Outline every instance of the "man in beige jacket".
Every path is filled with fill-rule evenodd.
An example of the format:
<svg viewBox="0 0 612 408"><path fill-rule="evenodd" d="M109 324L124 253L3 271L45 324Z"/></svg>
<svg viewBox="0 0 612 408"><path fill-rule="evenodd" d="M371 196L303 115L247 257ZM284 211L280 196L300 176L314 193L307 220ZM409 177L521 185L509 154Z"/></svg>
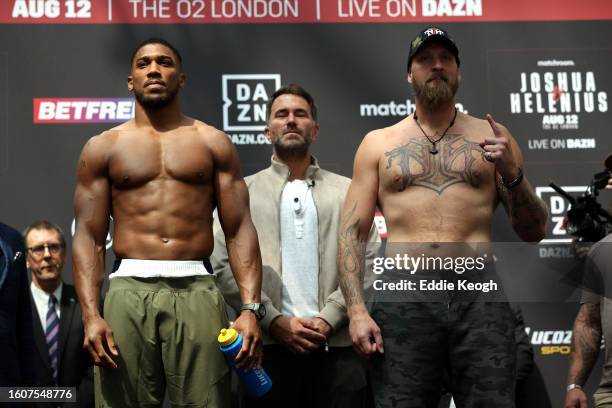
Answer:
<svg viewBox="0 0 612 408"><path fill-rule="evenodd" d="M263 365L273 381L272 391L262 399L245 398L244 407L359 407L365 405L366 379L364 367L352 347L348 334L345 302L338 285L338 275L336 266L337 236L343 202L350 182L348 178L321 169L311 153L311 145L318 136L317 110L313 98L299 85L293 84L277 89L268 102L268 125L264 131L273 146L272 165L246 179L250 194L250 209L260 242L263 265L262 302L266 309L255 311L262 323L265 343ZM215 246L211 260L215 272L218 276L218 285L227 300L236 310L240 309L239 293L230 272L223 234L216 220ZM372 241L379 240L374 227L369 235Z"/></svg>

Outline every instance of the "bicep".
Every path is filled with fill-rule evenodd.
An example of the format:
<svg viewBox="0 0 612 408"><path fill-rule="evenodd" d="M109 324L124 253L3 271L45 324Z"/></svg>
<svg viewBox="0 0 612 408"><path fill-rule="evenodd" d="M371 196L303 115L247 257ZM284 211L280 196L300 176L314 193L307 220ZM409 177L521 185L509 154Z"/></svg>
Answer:
<svg viewBox="0 0 612 408"><path fill-rule="evenodd" d="M359 229L359 235L367 237L372 223L376 206L379 180L378 179L378 161L369 143L365 141L360 147L356 155L354 165L353 177L347 193L343 209L343 224L348 225L357 225Z"/></svg>
<svg viewBox="0 0 612 408"><path fill-rule="evenodd" d="M79 235L83 234L92 235L96 242L104 241L108 230L110 211L110 202L111 198L110 183L106 174L105 165L102 156L89 142L84 148L79 160L77 172L77 182L75 191L74 202L76 225L76 231Z"/></svg>
<svg viewBox="0 0 612 408"><path fill-rule="evenodd" d="M214 153L215 163L215 172L214 183L217 211L220 223L226 236L232 236L249 214L249 199L248 190L240 171L240 165L238 155L235 148L229 140L222 142Z"/></svg>

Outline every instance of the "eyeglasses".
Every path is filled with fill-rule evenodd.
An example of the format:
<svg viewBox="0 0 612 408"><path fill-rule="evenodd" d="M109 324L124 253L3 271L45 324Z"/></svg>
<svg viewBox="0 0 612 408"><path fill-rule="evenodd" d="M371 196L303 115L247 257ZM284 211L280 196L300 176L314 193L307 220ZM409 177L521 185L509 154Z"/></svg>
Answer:
<svg viewBox="0 0 612 408"><path fill-rule="evenodd" d="M47 248L51 255L55 255L59 253L64 247L64 245L59 243L53 243L49 244L46 243L32 247L27 248L34 257L41 258L45 255L45 251Z"/></svg>

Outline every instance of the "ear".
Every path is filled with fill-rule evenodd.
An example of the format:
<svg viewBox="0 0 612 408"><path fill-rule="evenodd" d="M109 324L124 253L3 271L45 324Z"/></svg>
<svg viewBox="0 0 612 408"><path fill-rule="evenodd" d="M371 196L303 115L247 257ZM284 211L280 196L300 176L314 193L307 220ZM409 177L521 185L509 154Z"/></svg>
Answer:
<svg viewBox="0 0 612 408"><path fill-rule="evenodd" d="M129 92L132 92L134 87L133 86L133 76L131 75L130 74L127 78L127 87Z"/></svg>
<svg viewBox="0 0 612 408"><path fill-rule="evenodd" d="M312 139L313 142L316 141L319 135L320 130L320 126L317 122L313 130Z"/></svg>
<svg viewBox="0 0 612 408"><path fill-rule="evenodd" d="M28 260L26 256L26 265L27 269L30 269L30 265Z"/></svg>
<svg viewBox="0 0 612 408"><path fill-rule="evenodd" d="M270 135L270 130L268 126L267 125L264 129L264 134L268 141L272 143Z"/></svg>
<svg viewBox="0 0 612 408"><path fill-rule="evenodd" d="M186 75L184 73L180 73L179 76L179 86L181 89L185 86L186 82Z"/></svg>
<svg viewBox="0 0 612 408"><path fill-rule="evenodd" d="M407 79L408 83L412 84L412 78L413 80L412 75L410 68L407 73Z"/></svg>

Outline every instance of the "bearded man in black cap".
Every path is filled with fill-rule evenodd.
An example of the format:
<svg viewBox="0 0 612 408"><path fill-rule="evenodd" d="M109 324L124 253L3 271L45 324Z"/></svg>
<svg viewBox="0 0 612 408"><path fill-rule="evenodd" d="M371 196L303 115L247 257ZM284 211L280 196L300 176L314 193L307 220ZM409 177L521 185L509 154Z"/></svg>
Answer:
<svg viewBox="0 0 612 408"><path fill-rule="evenodd" d="M444 368L450 373L450 390L458 407L482 407L513 408L515 367L514 318L507 302L483 302L479 296L469 300L448 289L437 292L438 298L427 298L427 292L420 301L406 300L392 302L376 297L371 317L365 305L361 281L364 275L363 256L370 223L377 204L384 214L388 231L387 260L410 246L404 254L433 258L468 253L488 260L482 268L493 269L490 244L493 213L500 202L504 205L514 230L522 240L536 242L544 238L547 215L546 206L535 194L522 170L523 161L518 145L508 130L488 115L485 121L457 111L455 97L460 77L458 48L443 29L432 27L421 31L411 44L407 68L407 78L416 95L416 111L395 125L370 132L363 140L356 155L352 182L346 197L339 237L338 268L341 275L340 283L346 300L352 343L362 355L371 358L373 389L377 407L437 407ZM460 270L436 267L432 272L458 276ZM396 274L400 267L388 271Z"/></svg>

